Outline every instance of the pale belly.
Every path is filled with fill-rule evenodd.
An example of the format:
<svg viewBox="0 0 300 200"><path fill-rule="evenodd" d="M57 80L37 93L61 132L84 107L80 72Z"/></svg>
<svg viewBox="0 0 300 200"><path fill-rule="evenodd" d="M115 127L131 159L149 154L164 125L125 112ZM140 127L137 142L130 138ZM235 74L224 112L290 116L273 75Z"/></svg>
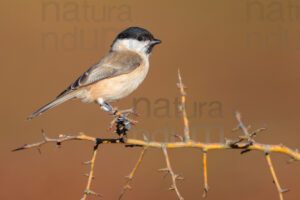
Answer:
<svg viewBox="0 0 300 200"><path fill-rule="evenodd" d="M85 102L93 102L98 100L106 102L111 102L116 101L125 97L129 95L134 91L136 90L138 86L142 83L146 76L148 72L148 67L150 67L145 65L137 68L133 71L127 74L125 74L111 78L105 79L86 87L85 90L85 94L83 98L80 98Z"/></svg>

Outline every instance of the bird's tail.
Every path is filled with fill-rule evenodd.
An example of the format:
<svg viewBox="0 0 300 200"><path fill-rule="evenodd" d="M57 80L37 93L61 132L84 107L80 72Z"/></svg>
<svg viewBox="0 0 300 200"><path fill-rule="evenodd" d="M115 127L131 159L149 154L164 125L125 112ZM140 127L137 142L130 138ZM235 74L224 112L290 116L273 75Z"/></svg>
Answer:
<svg viewBox="0 0 300 200"><path fill-rule="evenodd" d="M75 96L76 98L76 96L79 91L74 91L72 92L71 92L62 96L60 96L51 102L47 104L38 110L28 117L27 116L27 120L28 120L32 119L46 111L56 106L62 104L60 103L64 103L64 102L74 98Z"/></svg>

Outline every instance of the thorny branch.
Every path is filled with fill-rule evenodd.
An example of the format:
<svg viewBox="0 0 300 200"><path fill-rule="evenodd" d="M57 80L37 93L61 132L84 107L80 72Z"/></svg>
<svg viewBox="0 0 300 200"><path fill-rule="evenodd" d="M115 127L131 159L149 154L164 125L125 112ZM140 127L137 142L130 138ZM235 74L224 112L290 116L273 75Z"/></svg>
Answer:
<svg viewBox="0 0 300 200"><path fill-rule="evenodd" d="M269 153L266 153L266 159L268 163L269 168L273 178L275 184L279 193L280 200L283 200L283 193L288 191L288 189L281 189L280 185L275 172L273 165L271 161L271 157L270 157Z"/></svg>
<svg viewBox="0 0 300 200"><path fill-rule="evenodd" d="M203 166L204 182L204 190L203 197L204 199L207 195L209 187L208 186L207 170L207 150L205 149L203 149Z"/></svg>
<svg viewBox="0 0 300 200"><path fill-rule="evenodd" d="M177 85L180 90L181 100L181 105L179 105L180 110L182 111L184 124L184 140L185 142L189 142L190 140L189 127L189 123L187 115L185 106L186 98L186 94L184 90L185 87L182 81L182 80L179 69L178 70L178 75L179 83Z"/></svg>
<svg viewBox="0 0 300 200"><path fill-rule="evenodd" d="M88 175L87 174L88 178L88 182L86 188L84 192L84 194L81 200L86 200L87 196L89 195L93 195L97 196L102 197L102 195L91 190L90 190L92 179L93 181L94 166L95 162L98 149L98 147L100 143L96 143L96 144L93 149L93 155L91 160L84 163L85 164L90 165L90 171Z"/></svg>
<svg viewBox="0 0 300 200"><path fill-rule="evenodd" d="M160 169L160 171L165 171L169 173L170 173L172 181L172 185L170 186L169 190L173 190L175 191L177 195L179 200L183 200L184 199L181 195L177 187L176 182L177 179L183 179L180 176L180 175L174 173L171 166L169 158L167 151L167 149L165 145L163 145L162 148L165 158L167 166L167 168Z"/></svg>
<svg viewBox="0 0 300 200"><path fill-rule="evenodd" d="M279 152L285 154L291 158L291 161L300 161L300 154L298 150L294 150L281 144L277 145L263 144L256 142L253 138L266 128L260 128L251 132L249 127L245 126L241 119L241 114L236 111L234 113L239 125L233 130L242 130L243 135L233 140L228 140L224 143L206 143L195 141L189 137L189 124L186 112L185 105L186 95L179 71L178 72L179 86L181 97L181 104L179 107L183 114L184 128L184 138L179 142L172 142L166 143L154 141L150 141L146 138L143 140L131 139L126 137L126 132L129 128L125 127L124 119L118 122L116 132L122 132L123 137L117 139L111 138L106 139L104 138L98 138L86 135L84 133L80 133L77 135L59 135L58 139L53 139L46 136L45 132L42 129L43 140L39 142L31 144L26 144L12 151L16 151L33 148L39 149L41 146L47 143L54 143L59 147L63 142L75 140L85 140L95 143L92 159L86 163L91 166L88 176L88 181L82 200L86 199L88 195L92 195L101 196L101 195L90 190L92 180L94 171L94 166L99 145L106 144L122 144L126 147L144 147L137 162L130 174L126 183L121 192L120 197L121 198L126 190L130 188L129 184L142 160L146 149L150 147L153 148L158 148L162 149L166 160L167 168L159 170L170 173L172 178L172 185L170 189L176 192L178 199L182 200L183 198L180 194L176 184L176 179L181 178L173 172L168 156L167 149L178 148L197 148L203 150L203 162L204 184L204 192L203 197L207 196L208 189L207 168L207 152L211 150L242 149L242 154L253 150L257 150L265 153L267 162L275 184L279 193L280 200L283 200L283 193L289 190L281 189L279 182L274 170L270 155L271 152Z"/></svg>
<svg viewBox="0 0 300 200"><path fill-rule="evenodd" d="M146 147L148 146L144 147L140 154L139 158L137 162L131 172L127 177L126 175L127 180L125 185L124 185L120 194L119 199L121 199L125 193L127 191L125 190L131 189L131 186L129 184L132 180L136 171L140 164L144 156L144 154L148 147Z"/></svg>

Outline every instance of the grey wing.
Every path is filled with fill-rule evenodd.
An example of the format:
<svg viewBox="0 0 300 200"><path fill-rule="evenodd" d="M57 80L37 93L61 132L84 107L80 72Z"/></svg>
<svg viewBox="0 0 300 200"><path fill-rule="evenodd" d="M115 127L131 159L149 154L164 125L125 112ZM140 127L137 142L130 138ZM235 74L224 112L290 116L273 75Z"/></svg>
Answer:
<svg viewBox="0 0 300 200"><path fill-rule="evenodd" d="M128 73L132 71L141 65L142 61L142 58L137 54L129 55L131 54L124 54L113 52L112 52L106 56L96 64L94 65L90 68L84 73L74 82L65 90L57 96L57 98L62 96L70 92L78 89L84 86L86 86L101 80L119 75Z"/></svg>

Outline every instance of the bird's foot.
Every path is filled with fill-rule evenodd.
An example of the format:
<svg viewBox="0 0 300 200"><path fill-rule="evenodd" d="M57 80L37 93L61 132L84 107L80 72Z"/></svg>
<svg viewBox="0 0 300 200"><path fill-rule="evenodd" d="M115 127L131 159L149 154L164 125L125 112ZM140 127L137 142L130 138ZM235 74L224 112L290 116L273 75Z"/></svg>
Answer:
<svg viewBox="0 0 300 200"><path fill-rule="evenodd" d="M116 131L120 137L121 136L126 135L126 131L130 130L131 126L131 125L135 125L137 122L137 121L127 117L129 116L127 115L133 114L136 116L138 116L135 107L129 108L131 109L120 110L119 111L117 107L112 107L112 106L106 103L102 104L101 105L101 109L105 111L107 113L113 116L113 120L110 123L110 127L109 125L108 130L112 130L114 125L116 125Z"/></svg>
<svg viewBox="0 0 300 200"><path fill-rule="evenodd" d="M127 115L134 114L135 116L139 116L138 115L135 108L126 109L124 110L118 110L116 107L111 109L110 113L113 117L114 118L110 123L108 130L112 130L113 126L116 125L116 131L119 136L124 135L126 135L126 131L130 130L131 126L137 124L137 121L127 117L129 116Z"/></svg>

